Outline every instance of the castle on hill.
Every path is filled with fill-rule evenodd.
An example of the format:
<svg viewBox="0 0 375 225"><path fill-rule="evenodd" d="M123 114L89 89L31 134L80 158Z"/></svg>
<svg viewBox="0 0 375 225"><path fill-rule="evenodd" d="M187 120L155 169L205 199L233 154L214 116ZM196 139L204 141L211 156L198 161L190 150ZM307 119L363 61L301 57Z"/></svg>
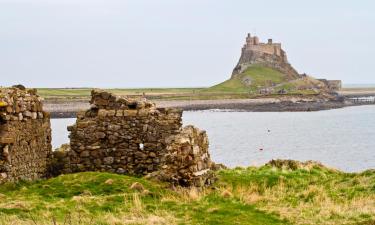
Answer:
<svg viewBox="0 0 375 225"><path fill-rule="evenodd" d="M273 43L272 39L268 39L267 43L260 42L257 36L252 37L249 33L246 38L246 41L242 49L240 59L238 63L234 69L232 75L234 77L244 71L250 66L254 64L260 65L272 68L279 71L287 76L288 79L292 80L301 77L298 73L290 64L287 59L286 53L281 47L281 43Z"/></svg>
<svg viewBox="0 0 375 225"><path fill-rule="evenodd" d="M268 39L267 43L260 42L259 38L248 33L246 39L245 43L242 48L241 53L240 59L236 66L233 70L232 74L232 78L236 78L240 74L242 73L251 66L256 64L274 69L284 74L289 81L294 80L306 77L306 74L299 74L288 61L286 53L282 48L281 43L274 43L272 39ZM320 79L319 81L323 82L330 90L339 90L341 87L341 80L332 80Z"/></svg>

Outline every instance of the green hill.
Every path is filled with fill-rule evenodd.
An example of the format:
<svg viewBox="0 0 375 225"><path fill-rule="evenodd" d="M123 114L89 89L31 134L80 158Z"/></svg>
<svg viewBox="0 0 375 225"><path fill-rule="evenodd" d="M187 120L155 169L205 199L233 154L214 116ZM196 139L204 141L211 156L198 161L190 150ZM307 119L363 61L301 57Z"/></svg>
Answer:
<svg viewBox="0 0 375 225"><path fill-rule="evenodd" d="M317 94L322 86L321 82L311 77L303 77L293 80L289 80L287 76L278 71L274 69L258 65L253 65L247 69L242 73L237 75L221 83L202 91L204 92L223 93L251 93L256 94L260 92L258 91L265 88L269 88L272 94L277 94L279 90L283 90L291 94Z"/></svg>
<svg viewBox="0 0 375 225"><path fill-rule="evenodd" d="M319 224L323 225L338 224L353 224L370 225L375 223L375 171L351 174L329 169L316 163L301 163L293 161L275 161L265 166L259 167L240 168L221 170L217 172L218 180L214 187L206 188L200 190L193 188L171 188L166 184L135 177L107 173L91 172L63 175L51 179L28 183L8 184L0 185L0 224L24 224L28 225L61 224L93 224L110 225L133 224L248 224L252 225L299 224ZM130 188L136 182L140 183L144 190Z"/></svg>
<svg viewBox="0 0 375 225"><path fill-rule="evenodd" d="M256 65L250 67L242 73L233 78L227 80L208 89L208 91L217 92L244 92L255 91L262 87L273 84L278 84L287 81L286 76L278 71L274 70L274 69Z"/></svg>

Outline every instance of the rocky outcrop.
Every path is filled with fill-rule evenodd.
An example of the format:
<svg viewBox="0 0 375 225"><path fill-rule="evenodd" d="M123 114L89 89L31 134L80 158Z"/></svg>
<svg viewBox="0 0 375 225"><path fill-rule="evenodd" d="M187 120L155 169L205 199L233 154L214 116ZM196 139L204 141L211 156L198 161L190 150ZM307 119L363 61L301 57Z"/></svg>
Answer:
<svg viewBox="0 0 375 225"><path fill-rule="evenodd" d="M289 80L291 80L299 78L300 76L296 70L287 62L285 62L282 58L278 56L260 52L251 50L248 50L243 52L240 58L239 62L234 69L232 74L232 78L237 77L235 76L243 72L248 68L253 65L260 65L266 67L272 68L286 75Z"/></svg>
<svg viewBox="0 0 375 225"><path fill-rule="evenodd" d="M54 152L54 164L52 168L53 174L89 171L104 171L125 174L145 175L163 169L164 173L163 180L183 185L200 185L209 184L210 168L211 163L208 152L208 141L205 132L192 127L182 128L182 111L175 108L156 108L155 104L144 99L134 99L117 97L107 92L99 90L92 91L91 108L86 111L78 113L76 124L67 128L70 132L70 148Z"/></svg>
<svg viewBox="0 0 375 225"><path fill-rule="evenodd" d="M48 163L52 153L51 140L51 134L49 114L43 111L41 99L37 94L36 90L27 90L21 84L12 88L0 89L0 183L9 181L28 180L33 180L47 176Z"/></svg>

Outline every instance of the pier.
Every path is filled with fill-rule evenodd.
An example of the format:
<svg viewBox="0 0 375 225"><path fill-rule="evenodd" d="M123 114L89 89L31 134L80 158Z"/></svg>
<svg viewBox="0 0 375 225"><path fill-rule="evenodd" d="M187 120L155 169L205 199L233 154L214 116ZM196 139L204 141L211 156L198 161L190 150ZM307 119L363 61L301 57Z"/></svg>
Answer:
<svg viewBox="0 0 375 225"><path fill-rule="evenodd" d="M375 96L350 96L352 97L348 97L345 99L355 104L375 104Z"/></svg>

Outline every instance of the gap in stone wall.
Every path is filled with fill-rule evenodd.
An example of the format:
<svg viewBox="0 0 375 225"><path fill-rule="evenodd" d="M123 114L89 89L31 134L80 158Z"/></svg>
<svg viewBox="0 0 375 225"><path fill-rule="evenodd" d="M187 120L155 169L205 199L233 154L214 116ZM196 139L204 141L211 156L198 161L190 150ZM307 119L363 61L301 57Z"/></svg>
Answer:
<svg viewBox="0 0 375 225"><path fill-rule="evenodd" d="M70 140L69 139L69 133L67 129L67 127L72 125L76 122L76 118L53 118L55 119L51 119L52 139L52 149L55 150L61 147L61 145L69 144Z"/></svg>

